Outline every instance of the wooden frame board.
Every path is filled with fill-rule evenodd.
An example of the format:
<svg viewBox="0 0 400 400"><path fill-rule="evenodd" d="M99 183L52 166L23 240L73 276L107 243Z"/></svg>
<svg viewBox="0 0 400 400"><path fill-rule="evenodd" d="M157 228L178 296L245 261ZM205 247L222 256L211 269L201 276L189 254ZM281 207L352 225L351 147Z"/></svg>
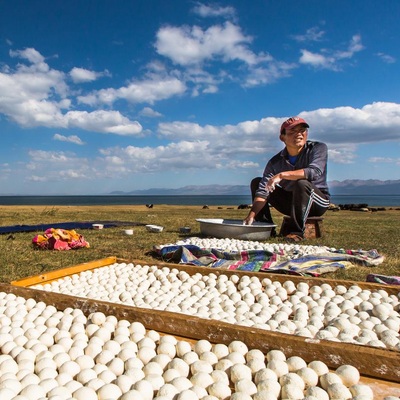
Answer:
<svg viewBox="0 0 400 400"><path fill-rule="evenodd" d="M328 283L333 286L341 284L347 287L356 284L361 288L374 290L383 289L392 294L399 294L399 287L372 283L266 273L257 273L241 271L231 271L160 262L153 264L139 260L126 261L111 257L90 262L13 282L10 290L16 294L17 287L22 287L34 298L39 298L48 304L70 307L79 308L88 313L98 310L108 314L112 313L118 318L134 320L141 322L149 329L173 335L197 340L205 338L214 343L228 343L233 340L242 340L251 348L258 348L265 352L275 349L281 349L288 356L297 355L309 361L316 359L323 361L331 368L336 368L343 364L355 365L364 376L395 382L400 382L400 354L396 351L352 344L313 339L248 327L239 326L213 320L207 320L187 315L163 311L143 309L117 304L85 299L26 288L35 284L48 282L86 270L97 268L115 263L130 262L136 265L155 265L161 268L165 267L183 270L191 274L232 274L257 276L261 278L268 277L272 280L283 282L291 279L294 283L307 282L310 286Z"/></svg>
<svg viewBox="0 0 400 400"><path fill-rule="evenodd" d="M177 264L158 261L150 262L136 259L130 260L120 259L114 256L109 257L84 263L73 266L52 271L43 274L32 276L10 282L12 285L17 286L29 287L38 284L43 284L84 271L102 267L116 263L132 263L136 265L154 265L158 267L176 268L186 272L191 275L198 273L205 274L213 273L218 276L222 274L230 276L233 275L243 275L256 276L261 279L266 278L283 283L290 280L296 284L300 282L305 282L312 286L319 285L326 283L332 286L342 285L348 288L353 285L356 285L363 289L376 290L383 289L390 294L398 295L400 291L400 287L395 285L384 285L377 283L366 282L347 280L340 280L317 277L302 276L269 272L259 272L232 270L189 265L185 264Z"/></svg>

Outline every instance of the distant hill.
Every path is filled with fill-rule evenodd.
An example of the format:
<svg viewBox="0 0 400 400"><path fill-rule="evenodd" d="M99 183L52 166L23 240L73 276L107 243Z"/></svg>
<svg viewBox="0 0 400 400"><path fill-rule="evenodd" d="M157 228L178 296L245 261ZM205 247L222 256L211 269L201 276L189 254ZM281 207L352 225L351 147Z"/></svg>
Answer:
<svg viewBox="0 0 400 400"><path fill-rule="evenodd" d="M371 180L356 180L334 181L328 182L331 194L336 195L400 195L400 180L386 180L388 181L375 180L369 179Z"/></svg>
<svg viewBox="0 0 400 400"><path fill-rule="evenodd" d="M250 192L248 186L242 185L192 185L174 189L162 188L153 188L145 190L135 190L128 192L112 192L109 194L130 195L246 195Z"/></svg>
<svg viewBox="0 0 400 400"><path fill-rule="evenodd" d="M172 189L164 188L153 188L145 190L133 190L128 192L116 191L108 193L112 195L250 195L249 185L190 185L179 188ZM328 184L332 195L400 195L400 180L390 180L384 181L371 179L369 180L360 180L330 181Z"/></svg>

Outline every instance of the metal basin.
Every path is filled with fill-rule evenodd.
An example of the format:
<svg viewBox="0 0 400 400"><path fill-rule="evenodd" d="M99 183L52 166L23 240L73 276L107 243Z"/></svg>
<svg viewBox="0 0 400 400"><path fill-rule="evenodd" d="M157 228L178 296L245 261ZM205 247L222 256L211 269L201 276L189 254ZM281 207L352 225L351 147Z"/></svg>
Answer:
<svg viewBox="0 0 400 400"><path fill-rule="evenodd" d="M272 230L277 225L269 223L255 222L251 225L243 225L243 220L223 219L196 219L200 224L200 232L204 235L219 238L229 238L245 240L265 240L269 238Z"/></svg>

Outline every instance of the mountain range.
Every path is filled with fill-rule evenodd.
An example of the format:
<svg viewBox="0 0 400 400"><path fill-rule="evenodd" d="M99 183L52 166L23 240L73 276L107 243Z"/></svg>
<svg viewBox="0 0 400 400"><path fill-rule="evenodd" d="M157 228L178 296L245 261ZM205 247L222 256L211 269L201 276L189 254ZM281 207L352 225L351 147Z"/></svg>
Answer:
<svg viewBox="0 0 400 400"><path fill-rule="evenodd" d="M335 180L328 182L331 195L400 195L400 180L385 180L387 181L368 179L370 180L349 180L339 181ZM145 190L133 190L128 192L116 191L108 193L114 195L248 195L250 190L248 185L190 185L179 188L172 189L164 188L153 188Z"/></svg>

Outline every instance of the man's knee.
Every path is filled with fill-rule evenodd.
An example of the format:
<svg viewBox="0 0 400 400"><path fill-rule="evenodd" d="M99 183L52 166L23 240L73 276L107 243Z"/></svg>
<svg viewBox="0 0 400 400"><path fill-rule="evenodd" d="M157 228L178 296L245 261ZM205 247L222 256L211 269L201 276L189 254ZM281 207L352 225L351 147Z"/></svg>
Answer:
<svg viewBox="0 0 400 400"><path fill-rule="evenodd" d="M311 182L305 179L299 179L301 180L294 181L294 190L297 191L305 191L309 193L310 193L312 189L312 185Z"/></svg>
<svg viewBox="0 0 400 400"><path fill-rule="evenodd" d="M254 194L257 190L259 186L259 184L262 179L261 177L258 177L254 178L251 182L250 186L252 194L253 192Z"/></svg>

